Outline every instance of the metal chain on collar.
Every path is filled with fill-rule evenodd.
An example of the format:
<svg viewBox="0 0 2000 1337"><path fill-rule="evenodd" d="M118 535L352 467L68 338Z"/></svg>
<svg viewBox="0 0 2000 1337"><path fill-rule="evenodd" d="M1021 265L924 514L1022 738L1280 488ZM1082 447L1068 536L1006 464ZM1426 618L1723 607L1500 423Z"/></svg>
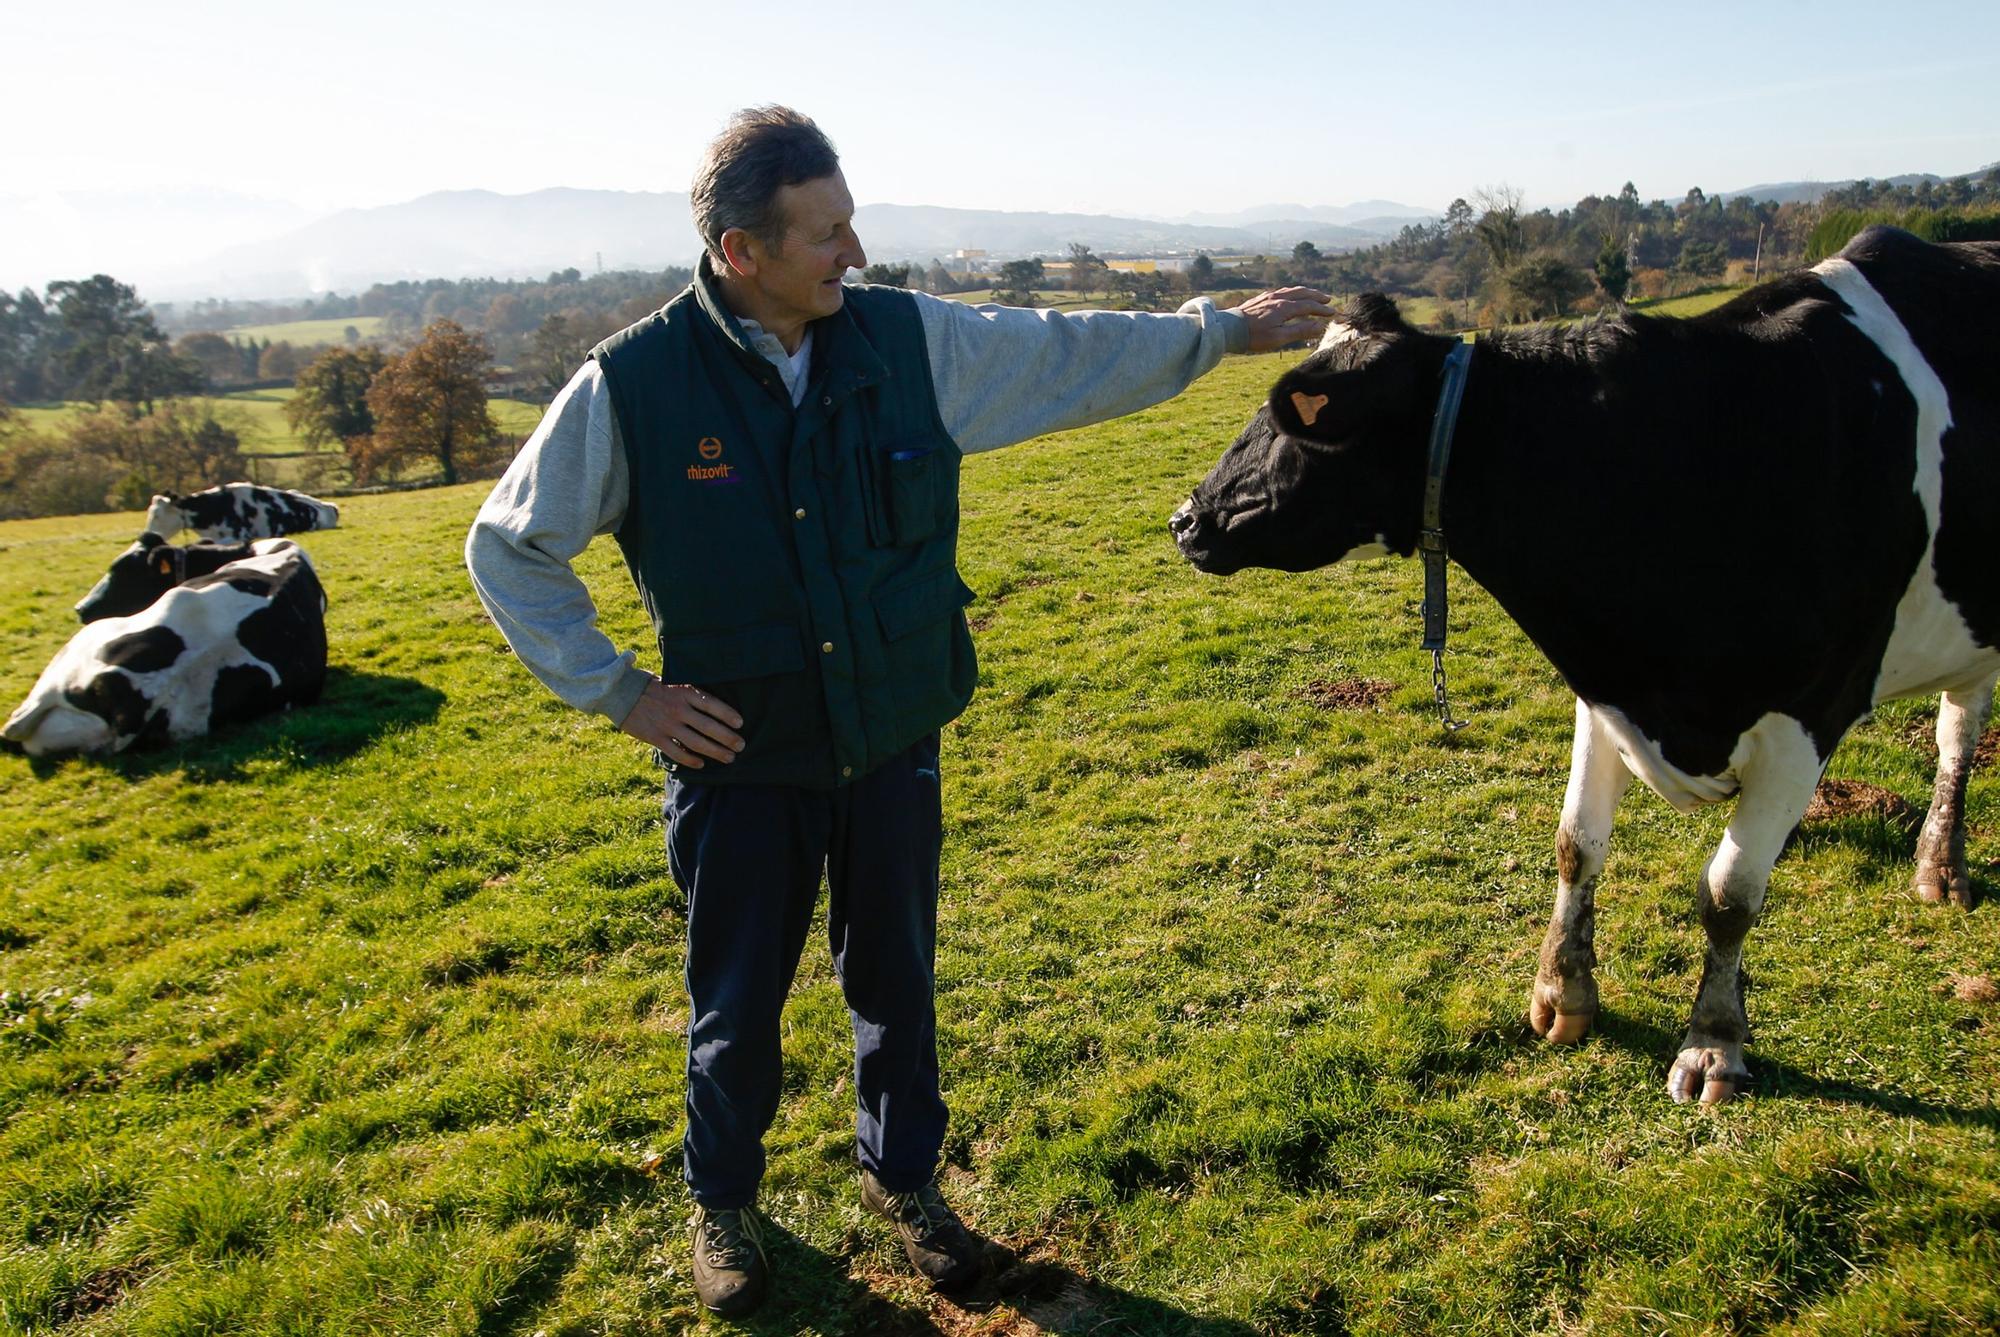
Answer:
<svg viewBox="0 0 2000 1337"><path fill-rule="evenodd" d="M1430 435L1420 546L1424 571L1423 648L1431 652L1434 699L1441 725L1448 734L1466 727L1467 721L1453 719L1449 708L1443 656L1448 626L1447 571L1448 548L1443 530L1442 507L1444 480L1451 452L1452 439L1473 354L1473 344L1459 343L1447 354L1442 372L1442 384Z"/></svg>
<svg viewBox="0 0 2000 1337"><path fill-rule="evenodd" d="M1453 719L1448 702L1446 678L1442 649L1433 649L1432 654L1433 662L1432 675L1435 704L1442 727L1450 734L1466 727L1469 721Z"/></svg>

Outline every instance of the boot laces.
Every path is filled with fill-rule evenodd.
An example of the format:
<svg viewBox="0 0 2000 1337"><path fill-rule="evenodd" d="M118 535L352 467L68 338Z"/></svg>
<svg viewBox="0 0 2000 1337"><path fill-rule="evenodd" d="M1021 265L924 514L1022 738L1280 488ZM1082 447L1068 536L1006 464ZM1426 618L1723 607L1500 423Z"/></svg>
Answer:
<svg viewBox="0 0 2000 1337"><path fill-rule="evenodd" d="M920 1239L927 1239L956 1221L956 1217L933 1183L918 1190L888 1195L888 1205L897 1219L917 1232Z"/></svg>
<svg viewBox="0 0 2000 1337"><path fill-rule="evenodd" d="M753 1257L761 1256L763 1251L762 1231L754 1212L749 1208L712 1211L697 1207L705 1258L709 1266L721 1270L743 1270Z"/></svg>

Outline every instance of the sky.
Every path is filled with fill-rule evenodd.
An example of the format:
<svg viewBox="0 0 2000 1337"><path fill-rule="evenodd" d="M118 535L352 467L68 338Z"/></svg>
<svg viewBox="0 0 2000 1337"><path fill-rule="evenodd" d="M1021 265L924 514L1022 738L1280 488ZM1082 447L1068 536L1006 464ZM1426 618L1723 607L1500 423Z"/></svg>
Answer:
<svg viewBox="0 0 2000 1337"><path fill-rule="evenodd" d="M340 4L9 0L0 13L0 43L10 54L0 96L0 283L10 286L279 234L338 208L387 205L445 188L685 190L702 147L737 106L782 101L813 115L835 140L858 202L1167 216L1280 202L1333 206L1373 198L1437 209L1484 186L1514 185L1531 206L1558 206L1632 182L1650 200L1787 180L1969 171L2000 159L2000 5L1987 0L1730 4L1525 3L1074 3L801 2L536 4L345 0Z"/></svg>

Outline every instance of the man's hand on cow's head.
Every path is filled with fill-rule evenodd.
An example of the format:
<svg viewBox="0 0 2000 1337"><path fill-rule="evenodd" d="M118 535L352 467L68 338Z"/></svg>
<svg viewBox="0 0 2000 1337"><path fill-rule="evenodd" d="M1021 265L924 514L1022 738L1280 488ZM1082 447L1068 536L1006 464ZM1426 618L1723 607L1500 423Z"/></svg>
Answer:
<svg viewBox="0 0 2000 1337"><path fill-rule="evenodd" d="M743 726L742 716L729 705L686 684L667 684L657 678L651 681L620 726L624 732L660 750L673 763L695 769L704 768L706 758L728 764L745 745L737 731Z"/></svg>
<svg viewBox="0 0 2000 1337"><path fill-rule="evenodd" d="M1318 340L1328 322L1337 315L1329 294L1302 285L1263 292L1247 299L1235 310L1249 322L1251 352L1270 351L1301 340Z"/></svg>

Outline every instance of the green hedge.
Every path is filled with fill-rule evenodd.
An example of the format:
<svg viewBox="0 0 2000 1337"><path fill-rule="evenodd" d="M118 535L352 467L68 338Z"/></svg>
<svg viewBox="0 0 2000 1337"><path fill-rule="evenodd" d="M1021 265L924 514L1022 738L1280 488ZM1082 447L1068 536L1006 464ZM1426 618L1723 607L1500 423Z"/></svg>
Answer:
<svg viewBox="0 0 2000 1337"><path fill-rule="evenodd" d="M1807 263L1814 263L1838 252L1856 235L1867 227L1882 224L1899 227L1927 240L1938 241L2000 240L2000 213L1968 213L1957 210L1933 210L1920 208L1900 212L1893 210L1839 210L1828 213L1814 228L1809 237L1806 252Z"/></svg>

